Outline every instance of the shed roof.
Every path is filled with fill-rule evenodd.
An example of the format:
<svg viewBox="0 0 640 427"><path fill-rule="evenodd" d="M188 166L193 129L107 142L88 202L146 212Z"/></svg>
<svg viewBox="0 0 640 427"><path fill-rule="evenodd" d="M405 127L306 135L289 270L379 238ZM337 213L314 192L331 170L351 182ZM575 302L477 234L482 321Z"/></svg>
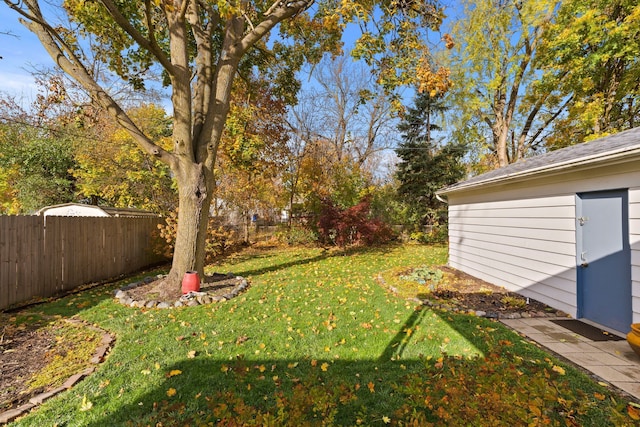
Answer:
<svg viewBox="0 0 640 427"><path fill-rule="evenodd" d="M568 147L529 158L509 165L471 178L446 187L438 191L438 194L444 195L492 183L499 183L509 180L538 175L570 168L624 160L624 159L640 155L640 127L638 127L589 142Z"/></svg>
<svg viewBox="0 0 640 427"><path fill-rule="evenodd" d="M37 211L35 215L47 215L49 211L53 211L64 212L64 209L59 208L70 208L79 207L86 211L90 209L93 210L104 212L105 216L114 217L155 217L159 216L158 214L148 211L131 208L120 208L101 206L91 205L76 203L64 203L66 204L61 204L44 207ZM76 213L72 214L61 213L56 215L67 216L92 216L84 213L80 214Z"/></svg>

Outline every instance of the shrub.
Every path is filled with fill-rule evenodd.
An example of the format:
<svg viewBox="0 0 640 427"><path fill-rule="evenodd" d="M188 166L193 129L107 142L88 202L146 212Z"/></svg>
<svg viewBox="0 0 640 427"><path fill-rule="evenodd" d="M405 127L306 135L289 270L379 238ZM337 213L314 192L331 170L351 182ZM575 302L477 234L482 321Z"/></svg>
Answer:
<svg viewBox="0 0 640 427"><path fill-rule="evenodd" d="M403 275L400 276L400 279L413 282L424 285L428 285L430 290L435 290L436 286L444 279L444 275L442 271L438 269L433 269L427 266L423 266L412 270L409 274Z"/></svg>
<svg viewBox="0 0 640 427"><path fill-rule="evenodd" d="M435 225L427 232L417 231L419 232L412 232L410 235L410 239L416 241L420 243L429 244L436 244L447 243L448 239L448 227L445 225Z"/></svg>
<svg viewBox="0 0 640 427"><path fill-rule="evenodd" d="M342 209L338 207L330 200L324 202L318 223L318 231L320 242L327 244L335 244L342 247L350 245L368 245L382 243L393 239L393 232L390 226L378 219L374 218L370 218L370 197L365 197L356 205L347 209Z"/></svg>
<svg viewBox="0 0 640 427"><path fill-rule="evenodd" d="M275 237L278 242L289 245L302 245L315 243L318 239L318 235L312 230L308 228L304 227L293 226L284 228L276 233Z"/></svg>
<svg viewBox="0 0 640 427"><path fill-rule="evenodd" d="M233 228L224 226L215 218L209 218L205 248L205 263L210 263L217 257L233 250L241 244L237 233ZM154 239L154 252L159 254L168 258L172 257L175 244L177 229L177 211L169 214L165 219L165 224L158 224L158 232Z"/></svg>

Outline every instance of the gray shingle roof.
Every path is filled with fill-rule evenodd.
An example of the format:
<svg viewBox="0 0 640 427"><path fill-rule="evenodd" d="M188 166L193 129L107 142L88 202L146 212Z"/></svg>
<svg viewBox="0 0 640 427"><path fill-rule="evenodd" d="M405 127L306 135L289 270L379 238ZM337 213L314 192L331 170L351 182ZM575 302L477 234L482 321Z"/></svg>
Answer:
<svg viewBox="0 0 640 427"><path fill-rule="evenodd" d="M636 152L640 152L640 126L629 130L588 142L568 147L529 158L457 183L439 190L438 193L445 194L461 189L480 185L491 182L493 183L521 176L536 174L574 164L593 164L614 157L620 157Z"/></svg>

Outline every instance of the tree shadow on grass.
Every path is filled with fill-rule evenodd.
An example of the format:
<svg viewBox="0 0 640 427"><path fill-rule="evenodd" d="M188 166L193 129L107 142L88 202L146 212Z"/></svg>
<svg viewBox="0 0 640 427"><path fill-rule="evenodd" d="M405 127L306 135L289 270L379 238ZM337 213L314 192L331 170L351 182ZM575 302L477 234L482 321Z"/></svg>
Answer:
<svg viewBox="0 0 640 427"><path fill-rule="evenodd" d="M407 331L415 328L430 310L415 310L400 328L377 359L283 359L238 357L233 360L222 360L200 354L191 359L187 358L163 369L165 376L162 382L143 396L103 418L92 421L88 425L98 427L108 422L114 425L206 425L210 423L227 425L262 424L271 421L273 425L371 425L385 425L385 417L391 417L405 405L406 395L398 387L398 382L408 375L424 372L426 366L434 362L420 358L404 359L403 354L411 338ZM427 414L433 421L437 419Z"/></svg>
<svg viewBox="0 0 640 427"><path fill-rule="evenodd" d="M322 261L326 259L338 257L347 257L360 254L384 254L388 253L400 245L397 244L388 244L386 245L379 245L367 247L352 247L344 249L331 249L323 248L321 253L315 256L305 255L299 259L278 264L270 265L265 267L248 270L234 272L234 274L245 277L257 276L282 270L292 267L311 264ZM242 260L262 257L258 255L254 257L248 257Z"/></svg>
<svg viewBox="0 0 640 427"><path fill-rule="evenodd" d="M109 422L122 425L204 425L208 423L228 425L262 424L270 421L276 425L358 425L384 425L387 417L392 418L411 409L407 404L411 390L407 384L409 378L422 376L437 363L435 358L403 358L412 336L408 331L415 330L432 310L417 308L403 323L377 359L283 359L261 358L222 360L201 354L192 359L187 358L161 370L166 374L161 383L146 394L105 417L92 421L88 425L97 427ZM421 419L436 422L439 418L430 411L424 411ZM486 342L477 337L472 344L482 347Z"/></svg>
<svg viewBox="0 0 640 427"><path fill-rule="evenodd" d="M566 421L562 417L576 417L583 414L567 412L563 402L582 405L583 401L571 399L573 391L560 383L561 375L548 367L537 372L537 362L525 360L496 343L516 339L517 335L494 321L418 307L398 329L377 359L336 359L236 357L230 360L203 353L184 359L143 376L150 385L146 393L136 396L127 392L128 381L140 381L140 374L132 371L126 380L121 379L108 387L123 387L118 397L103 393L97 388L98 382L105 383L109 378L102 377L54 402L70 419L60 421L62 425L80 424L95 427L109 425L287 425L382 425L404 422L408 425L525 425L538 419L538 409L559 422ZM440 317L462 335L483 356L467 358L443 354L430 357L403 357L413 336L408 331L424 326L423 319L434 315ZM51 420L48 406L24 422L35 426ZM530 404L546 398L551 389L559 395L552 400ZM543 358L549 356L538 350L530 354ZM606 418L599 423L587 422L583 425L607 425ZM594 406L599 403L593 399L584 404ZM541 363L549 365L548 358Z"/></svg>

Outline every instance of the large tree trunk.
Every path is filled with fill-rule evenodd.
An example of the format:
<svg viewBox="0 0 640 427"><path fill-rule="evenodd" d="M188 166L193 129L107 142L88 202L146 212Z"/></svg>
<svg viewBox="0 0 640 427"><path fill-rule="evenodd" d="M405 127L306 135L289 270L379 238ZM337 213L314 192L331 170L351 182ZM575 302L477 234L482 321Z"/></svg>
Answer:
<svg viewBox="0 0 640 427"><path fill-rule="evenodd" d="M212 173L202 165L184 161L180 165L176 175L179 193L178 228L174 250L172 266L168 276L160 285L158 290L164 298L178 297L181 293L180 283L186 271L196 271L203 279L204 271L205 249L209 212L213 191L214 182Z"/></svg>

